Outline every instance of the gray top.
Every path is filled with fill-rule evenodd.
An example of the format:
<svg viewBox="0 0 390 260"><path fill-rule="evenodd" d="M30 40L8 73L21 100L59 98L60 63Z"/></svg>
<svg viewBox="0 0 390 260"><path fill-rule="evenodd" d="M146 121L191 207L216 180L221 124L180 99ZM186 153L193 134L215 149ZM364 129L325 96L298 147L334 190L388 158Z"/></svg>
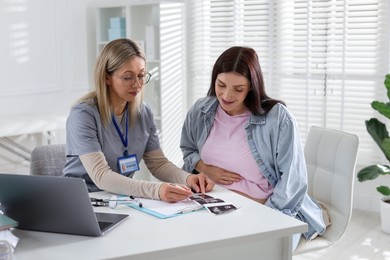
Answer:
<svg viewBox="0 0 390 260"><path fill-rule="evenodd" d="M97 152L102 152L106 159L110 168L116 172L120 172L117 163L118 158L122 156L125 149L112 121L106 128L102 124L99 111L96 103L89 103L83 102L72 107L66 125L67 137L67 161L63 171L64 175L84 178L87 182L90 192L97 188L90 179L86 171L79 158L79 155L87 154ZM137 156L138 163L142 160L144 153L160 149L160 145L156 129L156 125L150 108L143 102L134 124L130 125L130 119L128 130L128 143L127 150L129 155L134 154ZM122 132L125 133L125 121L124 117L118 124ZM133 177L134 171L126 176Z"/></svg>

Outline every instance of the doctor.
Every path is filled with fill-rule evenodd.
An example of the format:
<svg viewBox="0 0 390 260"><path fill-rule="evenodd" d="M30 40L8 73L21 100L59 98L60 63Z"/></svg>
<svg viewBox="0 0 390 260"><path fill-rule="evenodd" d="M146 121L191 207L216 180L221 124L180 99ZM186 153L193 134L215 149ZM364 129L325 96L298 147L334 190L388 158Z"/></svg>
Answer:
<svg viewBox="0 0 390 260"><path fill-rule="evenodd" d="M117 39L107 44L97 59L95 70L95 89L81 98L71 109L66 125L67 141L67 161L63 171L66 176L85 178L89 191L105 190L113 193L161 200L168 202L174 202L182 200L192 195L191 188L197 192L207 192L213 188L214 182L204 174L196 175L183 171L168 160L161 149L152 112L148 106L143 102L143 89L152 76L147 71L144 53L136 43L128 39ZM131 179L135 172L139 170L138 166L142 158L151 173L162 182L151 182Z"/></svg>

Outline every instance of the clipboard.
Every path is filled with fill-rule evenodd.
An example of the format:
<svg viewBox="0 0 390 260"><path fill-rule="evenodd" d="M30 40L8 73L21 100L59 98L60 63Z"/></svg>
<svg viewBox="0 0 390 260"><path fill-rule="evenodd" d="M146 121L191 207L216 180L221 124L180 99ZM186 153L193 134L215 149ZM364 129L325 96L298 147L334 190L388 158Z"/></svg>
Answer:
<svg viewBox="0 0 390 260"><path fill-rule="evenodd" d="M126 203L125 205L146 213L161 219L164 219L174 217L204 209L215 215L218 215L239 209L231 203L228 203L223 200L219 198L215 198L209 195L205 194L197 193L185 200L174 203L170 203L157 200L149 199L139 199L142 203L142 207L139 206L139 204L131 203Z"/></svg>
<svg viewBox="0 0 390 260"><path fill-rule="evenodd" d="M142 208L138 204L132 203L126 203L125 205L143 212L158 218L163 219L175 217L179 216L200 210L205 209L206 208L200 205L191 200L185 200L173 203L170 203L157 200L138 198L142 203Z"/></svg>

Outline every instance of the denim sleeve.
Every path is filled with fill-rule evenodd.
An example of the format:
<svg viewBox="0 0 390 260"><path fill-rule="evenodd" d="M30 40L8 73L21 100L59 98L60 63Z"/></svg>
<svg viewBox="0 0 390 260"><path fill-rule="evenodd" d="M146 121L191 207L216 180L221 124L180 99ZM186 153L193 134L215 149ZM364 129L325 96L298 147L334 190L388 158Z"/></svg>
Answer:
<svg viewBox="0 0 390 260"><path fill-rule="evenodd" d="M288 215L295 217L299 210L302 202L307 191L307 176L305 160L298 129L294 120L286 115L284 115L284 118L279 126L279 133L275 136L276 150L274 156L275 166L278 177L273 193L266 202L266 205L272 208L279 210Z"/></svg>
<svg viewBox="0 0 390 260"><path fill-rule="evenodd" d="M188 172L192 172L195 168L198 161L201 160L200 153L198 145L198 140L197 136L200 134L198 132L199 126L195 124L198 122L195 119L194 121L196 110L193 106L188 112L185 120L183 126L181 136L180 146L183 156L184 165L183 165L182 169Z"/></svg>

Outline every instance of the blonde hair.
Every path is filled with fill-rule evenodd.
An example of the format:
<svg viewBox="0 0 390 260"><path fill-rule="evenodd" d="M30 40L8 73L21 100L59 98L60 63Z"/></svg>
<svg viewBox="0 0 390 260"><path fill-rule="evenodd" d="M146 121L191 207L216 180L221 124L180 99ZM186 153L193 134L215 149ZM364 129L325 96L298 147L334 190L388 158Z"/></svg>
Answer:
<svg viewBox="0 0 390 260"><path fill-rule="evenodd" d="M79 102L93 103L97 104L103 125L106 127L112 120L112 109L108 93L108 87L106 84L107 77L122 66L126 62L130 59L137 57L141 58L146 61L145 56L141 48L133 41L129 39L118 39L112 41L106 45L99 55L95 66L94 77L95 89L81 98ZM140 106L143 101L143 87L140 93L135 97L134 101L130 103L129 110L129 114L130 124L133 124L139 112Z"/></svg>

